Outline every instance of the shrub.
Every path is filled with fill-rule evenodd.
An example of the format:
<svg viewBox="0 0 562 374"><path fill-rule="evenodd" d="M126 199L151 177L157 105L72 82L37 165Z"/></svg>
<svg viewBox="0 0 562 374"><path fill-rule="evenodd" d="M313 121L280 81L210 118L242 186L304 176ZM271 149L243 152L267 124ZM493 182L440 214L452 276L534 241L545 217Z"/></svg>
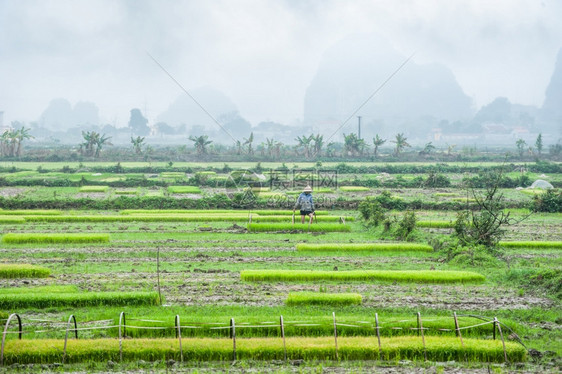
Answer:
<svg viewBox="0 0 562 374"><path fill-rule="evenodd" d="M34 265L26 264L0 264L0 278L4 279L25 278L44 278L48 277L51 273L50 269L43 267Z"/></svg>
<svg viewBox="0 0 562 374"><path fill-rule="evenodd" d="M323 243L319 244L305 243L298 243L295 248L299 251L344 251L342 252L351 251L424 251L429 252L434 251L432 247L426 244L414 243Z"/></svg>
<svg viewBox="0 0 562 374"><path fill-rule="evenodd" d="M402 270L398 271L392 270L366 270L344 271L324 271L302 270L245 270L241 272L241 280L246 281L314 281L319 280L342 281L394 281L420 283L454 283L477 282L484 281L485 277L480 274L472 272L454 271L428 271Z"/></svg>
<svg viewBox="0 0 562 374"><path fill-rule="evenodd" d="M386 216L387 209L383 208L379 201L377 201L374 199L368 197L360 203L358 209L364 219L368 225L377 226L385 220Z"/></svg>
<svg viewBox="0 0 562 374"><path fill-rule="evenodd" d="M2 236L2 242L8 244L44 243L105 243L110 241L110 234L86 234L78 233L80 234L66 233L62 234L54 233L7 233ZM53 216L48 218L54 218ZM62 217L55 217L58 218Z"/></svg>
<svg viewBox="0 0 562 374"><path fill-rule="evenodd" d="M351 231L351 227L347 225L337 224L321 223L323 224L303 224L297 223L293 224L289 223L250 223L247 227L249 231L254 232L288 231L323 232L347 232Z"/></svg>
<svg viewBox="0 0 562 374"><path fill-rule="evenodd" d="M381 339L381 350L380 354L376 337L339 337L338 342L338 351L340 360L383 360L387 361L410 360L424 360L424 349L420 337L391 337ZM504 353L501 340L463 339L464 348L456 337L444 337L428 336L425 338L427 359L433 361L449 361L504 362ZM4 360L6 365L19 364L60 362L65 340L43 339L25 339L6 341ZM146 360L148 361L180 359L180 351L178 339L133 339L122 341L123 360L130 361ZM119 361L119 349L120 343L118 339L70 339L67 343L67 355L66 362L71 363L94 361ZM334 337L286 337L287 359L292 360L335 360ZM182 339L184 360L201 361L232 361L233 348L231 339L198 338L193 339ZM284 356L283 340L276 338L237 339L236 352L237 360L283 360ZM505 342L507 357L510 362L518 362L527 360L527 352L519 343Z"/></svg>
<svg viewBox="0 0 562 374"><path fill-rule="evenodd" d="M398 226L396 233L397 237L402 239L406 239L415 229L416 225L416 216L414 211L408 211L403 214L403 218L399 221Z"/></svg>
<svg viewBox="0 0 562 374"><path fill-rule="evenodd" d="M80 186L79 192L86 193L96 193L107 192L109 188L109 186L82 186L81 188Z"/></svg>
<svg viewBox="0 0 562 374"><path fill-rule="evenodd" d="M533 202L532 200L531 210L535 212L562 213L562 190L549 189L545 193L541 194L537 194L533 196Z"/></svg>
<svg viewBox="0 0 562 374"><path fill-rule="evenodd" d="M157 292L88 292L56 293L26 293L0 294L0 309L37 308L60 307L78 307L110 305L117 306L150 305L159 305L159 296Z"/></svg>
<svg viewBox="0 0 562 374"><path fill-rule="evenodd" d="M286 304L290 306L309 305L328 305L333 306L356 305L361 305L362 301L362 295L355 293L336 293L302 292L290 292L286 300Z"/></svg>
<svg viewBox="0 0 562 374"><path fill-rule="evenodd" d="M196 186L169 186L168 188L168 192L172 194L200 194L201 192L200 188Z"/></svg>

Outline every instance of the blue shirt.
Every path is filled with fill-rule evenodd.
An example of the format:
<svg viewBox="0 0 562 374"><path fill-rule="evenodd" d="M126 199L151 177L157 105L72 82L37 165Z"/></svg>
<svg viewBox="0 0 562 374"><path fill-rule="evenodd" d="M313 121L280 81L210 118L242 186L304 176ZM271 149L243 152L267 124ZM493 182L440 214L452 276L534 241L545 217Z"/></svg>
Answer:
<svg viewBox="0 0 562 374"><path fill-rule="evenodd" d="M295 205L295 209L299 209L305 211L314 211L314 204L312 194L307 194L303 192L299 196L297 200Z"/></svg>

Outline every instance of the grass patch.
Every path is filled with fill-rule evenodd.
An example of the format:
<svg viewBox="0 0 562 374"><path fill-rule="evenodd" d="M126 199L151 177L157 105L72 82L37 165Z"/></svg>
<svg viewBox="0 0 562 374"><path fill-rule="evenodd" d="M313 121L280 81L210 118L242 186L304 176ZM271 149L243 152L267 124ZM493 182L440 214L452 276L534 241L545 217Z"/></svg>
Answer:
<svg viewBox="0 0 562 374"><path fill-rule="evenodd" d="M116 215L112 216L108 215L86 216L33 216L25 217L26 221L35 222L212 222L241 222L248 221L248 215L204 215L199 215L122 215L120 216Z"/></svg>
<svg viewBox="0 0 562 374"><path fill-rule="evenodd" d="M101 234L65 233L61 234L57 233L7 233L2 236L2 242L8 244L46 243L59 243L63 244L68 243L106 243L110 241L110 234Z"/></svg>
<svg viewBox="0 0 562 374"><path fill-rule="evenodd" d="M546 193L547 190L542 189L538 188L540 189L523 189L519 191L522 193L528 195L538 195Z"/></svg>
<svg viewBox="0 0 562 374"><path fill-rule="evenodd" d="M338 352L340 360L424 360L424 348L420 337L402 337L382 338L380 353L376 337L340 337L338 341ZM463 339L464 348L456 337L433 337L429 336L425 338L427 359L431 361L450 361L503 362L504 358L501 340ZM14 339L6 341L5 354L5 364L10 365L14 363L22 364L60 362L64 343L63 339L19 340ZM180 349L177 339L133 339L123 341L123 359L128 361L141 360L153 361L158 360L180 359ZM93 361L119 361L119 339L70 339L67 344L67 362L72 363ZM183 356L185 360L196 361L232 361L232 339L193 338L182 339ZM334 337L312 337L308 338L288 337L286 341L287 358L291 360L335 360ZM236 354L238 360L283 360L284 356L283 340L278 338L254 338L236 340ZM518 362L527 360L526 351L521 345L511 342L505 342L509 362Z"/></svg>
<svg viewBox="0 0 562 374"><path fill-rule="evenodd" d="M506 248L521 248L544 249L562 249L562 241L516 241L510 242L500 241L499 245Z"/></svg>
<svg viewBox="0 0 562 374"><path fill-rule="evenodd" d="M264 232L287 231L319 232L347 232L351 231L351 227L347 225L339 224L322 223L320 224L302 224L298 223L294 224L290 223L251 223L246 226L250 232Z"/></svg>
<svg viewBox="0 0 562 374"><path fill-rule="evenodd" d="M73 285L63 285L65 286L57 285L47 285L49 286L29 287L20 287L0 289L0 295L13 294L26 294L49 293L78 293L78 288Z"/></svg>
<svg viewBox="0 0 562 374"><path fill-rule="evenodd" d="M0 309L35 308L62 307L110 306L159 305L158 292L118 292L78 292L62 293L58 292L54 293L24 293L0 294Z"/></svg>
<svg viewBox="0 0 562 374"><path fill-rule="evenodd" d="M201 192L200 188L196 186L169 186L167 191L171 194L200 194Z"/></svg>
<svg viewBox="0 0 562 374"><path fill-rule="evenodd" d="M107 192L109 188L109 186L82 186L81 188L80 186L79 192L86 193L100 193Z"/></svg>
<svg viewBox="0 0 562 374"><path fill-rule="evenodd" d="M320 244L312 243L298 243L295 248L299 251L341 251L345 252L360 251L417 251L432 252L433 248L427 244L415 243L318 243Z"/></svg>
<svg viewBox="0 0 562 374"><path fill-rule="evenodd" d="M311 292L290 292L286 300L286 304L289 306L314 305L328 305L333 306L356 305L362 305L362 295L355 293L333 293Z"/></svg>
<svg viewBox="0 0 562 374"><path fill-rule="evenodd" d="M485 280L484 276L478 273L462 271L445 271L431 270L427 271L409 270L368 270L334 271L296 270L245 270L241 272L241 280L246 281L316 281L320 280L333 281L390 281L420 283L461 283L480 282Z"/></svg>
<svg viewBox="0 0 562 374"><path fill-rule="evenodd" d="M261 215L286 215L291 216L294 212L291 210L241 210L227 209L205 210L170 209L169 210L161 209L126 209L119 212L124 215L139 214L209 214L245 214L249 213ZM315 211L316 215L328 215L329 211Z"/></svg>
<svg viewBox="0 0 562 374"><path fill-rule="evenodd" d="M359 192L370 191L370 188L361 186L343 186L339 187L340 191L349 192Z"/></svg>
<svg viewBox="0 0 562 374"><path fill-rule="evenodd" d="M34 265L26 264L0 264L0 278L4 279L27 278L44 278L48 277L51 273L50 269L43 267Z"/></svg>
<svg viewBox="0 0 562 374"><path fill-rule="evenodd" d="M416 221L416 227L425 228L453 228L454 226L454 222L446 221Z"/></svg>
<svg viewBox="0 0 562 374"><path fill-rule="evenodd" d="M454 197L458 196L458 194L453 192L438 192L433 194L435 195L433 196L440 197Z"/></svg>

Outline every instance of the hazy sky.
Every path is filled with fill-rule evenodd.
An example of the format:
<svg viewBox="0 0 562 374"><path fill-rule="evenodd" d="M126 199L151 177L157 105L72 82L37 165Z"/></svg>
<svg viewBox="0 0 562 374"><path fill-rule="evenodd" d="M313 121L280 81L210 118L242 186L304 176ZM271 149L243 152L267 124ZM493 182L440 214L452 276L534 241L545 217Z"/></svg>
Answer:
<svg viewBox="0 0 562 374"><path fill-rule="evenodd" d="M0 110L5 110L5 122L16 120L36 120L52 99L62 97L74 104L78 101L91 101L98 104L102 118L119 126L126 126L131 108L148 109L148 117L152 120L182 92L146 55L147 50L188 90L207 85L223 91L239 107L240 113L255 125L260 121L273 120L288 123L302 118L304 94L327 48L350 34L377 33L387 38L397 50L407 55L416 50L415 62L440 62L451 69L462 87L478 108L498 96L507 96L511 101L523 104L542 105L545 89L553 70L556 54L562 46L562 1L552 0L286 0L219 0L213 1L125 0L0 0Z"/></svg>

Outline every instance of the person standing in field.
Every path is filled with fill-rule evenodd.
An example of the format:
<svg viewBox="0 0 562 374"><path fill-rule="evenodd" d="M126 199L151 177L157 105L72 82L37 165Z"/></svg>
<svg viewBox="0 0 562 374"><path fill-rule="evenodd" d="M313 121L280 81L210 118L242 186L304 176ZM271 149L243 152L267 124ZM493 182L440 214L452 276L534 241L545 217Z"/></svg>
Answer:
<svg viewBox="0 0 562 374"><path fill-rule="evenodd" d="M306 186L303 191L298 197L295 205L293 211L293 215L298 207L300 211L301 219L301 223L304 224L305 220L305 216L309 216L309 223L312 223L313 218L315 209L312 194L312 189L310 186Z"/></svg>

